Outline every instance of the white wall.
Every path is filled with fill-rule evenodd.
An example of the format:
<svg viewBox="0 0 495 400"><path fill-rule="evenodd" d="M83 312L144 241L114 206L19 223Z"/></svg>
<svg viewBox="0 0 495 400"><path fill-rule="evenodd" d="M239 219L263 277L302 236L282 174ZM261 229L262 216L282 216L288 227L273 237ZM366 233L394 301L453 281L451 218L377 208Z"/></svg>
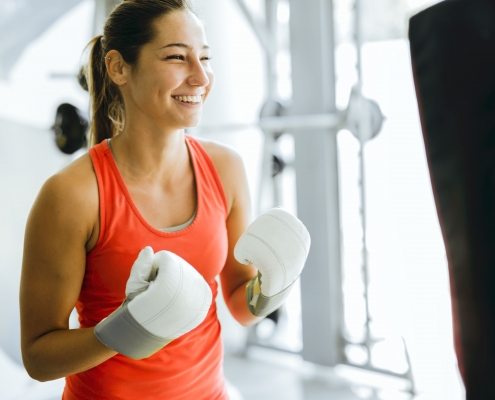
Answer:
<svg viewBox="0 0 495 400"><path fill-rule="evenodd" d="M54 79L50 76L54 73L59 73L77 75L81 62L82 50L90 39L93 27L94 4L92 0L85 0L60 19L26 49L10 74L8 81L0 80L0 119L17 122L21 124L44 129L48 129L53 123L57 106L64 102L72 103L83 111L87 111L88 96L79 86L76 80L71 78Z"/></svg>

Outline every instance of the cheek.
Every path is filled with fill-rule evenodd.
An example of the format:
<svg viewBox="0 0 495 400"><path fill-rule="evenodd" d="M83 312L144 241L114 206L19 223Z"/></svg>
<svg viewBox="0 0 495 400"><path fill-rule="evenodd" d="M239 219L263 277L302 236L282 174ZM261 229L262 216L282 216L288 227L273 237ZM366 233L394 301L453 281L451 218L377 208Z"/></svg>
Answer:
<svg viewBox="0 0 495 400"><path fill-rule="evenodd" d="M156 79L153 78L153 75L149 74L142 74L137 79L133 79L132 86L133 96L135 100L138 104L145 105L150 103L154 101L155 97L157 96L157 92L161 89Z"/></svg>
<svg viewBox="0 0 495 400"><path fill-rule="evenodd" d="M163 105L163 102L168 100L170 97L170 91L172 82L168 79L159 74L155 75L150 74L148 78L146 78L142 85L140 89L140 96L142 101L149 104L156 104Z"/></svg>

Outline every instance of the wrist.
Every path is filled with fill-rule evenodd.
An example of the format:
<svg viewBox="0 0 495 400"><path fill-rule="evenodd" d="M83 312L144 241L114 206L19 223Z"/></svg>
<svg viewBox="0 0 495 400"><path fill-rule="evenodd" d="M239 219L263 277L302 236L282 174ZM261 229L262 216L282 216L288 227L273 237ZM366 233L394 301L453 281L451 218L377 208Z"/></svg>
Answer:
<svg viewBox="0 0 495 400"><path fill-rule="evenodd" d="M292 282L291 284L281 291L271 296L265 296L261 291L262 275L259 271L257 275L247 285L245 290L246 296L246 302L251 313L257 317L264 317L275 311L283 305L297 279Z"/></svg>
<svg viewBox="0 0 495 400"><path fill-rule="evenodd" d="M228 300L227 305L229 309L231 314L234 318L238 322L243 326L247 327L253 325L257 323L263 319L263 317L258 317L252 314L252 313L249 309L248 304L246 300L246 286L250 283L252 279L251 279L238 286L236 290L233 292Z"/></svg>

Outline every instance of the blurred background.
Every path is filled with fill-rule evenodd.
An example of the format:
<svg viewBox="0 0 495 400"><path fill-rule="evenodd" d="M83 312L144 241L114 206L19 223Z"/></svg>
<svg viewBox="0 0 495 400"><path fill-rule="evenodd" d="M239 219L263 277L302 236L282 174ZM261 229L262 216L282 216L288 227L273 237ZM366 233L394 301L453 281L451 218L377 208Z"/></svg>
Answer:
<svg viewBox="0 0 495 400"><path fill-rule="evenodd" d="M427 0L303 0L197 0L193 1L205 25L217 81L205 107L201 125L187 133L232 145L243 157L248 174L254 217L277 204L300 216L313 237L312 251L300 282L283 308L253 328L243 328L229 314L221 297L217 298L225 348L225 373L229 381L232 399L337 399L410 399L459 400L465 397L454 354L447 263L429 179L411 69L407 31L409 17L439 1ZM41 383L33 380L25 373L20 355L18 295L25 223L31 206L44 180L86 152L82 138L88 116L88 93L81 88L77 75L86 61L85 46L100 29L115 0L0 0L0 222L0 372L0 399L60 399L64 380ZM75 314L70 326L78 327Z"/></svg>

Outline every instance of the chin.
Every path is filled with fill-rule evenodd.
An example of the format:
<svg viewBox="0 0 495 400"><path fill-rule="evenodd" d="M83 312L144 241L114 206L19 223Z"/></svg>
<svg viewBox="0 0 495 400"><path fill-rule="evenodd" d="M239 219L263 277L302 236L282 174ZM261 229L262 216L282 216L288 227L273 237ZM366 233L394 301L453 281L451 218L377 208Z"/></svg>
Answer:
<svg viewBox="0 0 495 400"><path fill-rule="evenodd" d="M188 121L186 121L183 125L183 129L192 128L196 127L200 124L201 120L201 118L195 118Z"/></svg>

